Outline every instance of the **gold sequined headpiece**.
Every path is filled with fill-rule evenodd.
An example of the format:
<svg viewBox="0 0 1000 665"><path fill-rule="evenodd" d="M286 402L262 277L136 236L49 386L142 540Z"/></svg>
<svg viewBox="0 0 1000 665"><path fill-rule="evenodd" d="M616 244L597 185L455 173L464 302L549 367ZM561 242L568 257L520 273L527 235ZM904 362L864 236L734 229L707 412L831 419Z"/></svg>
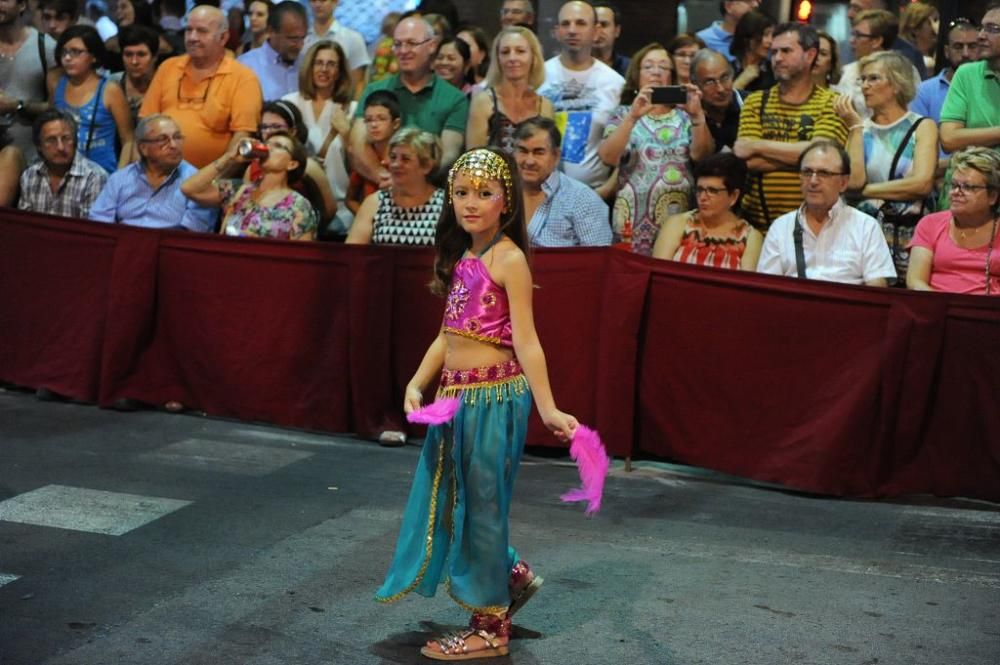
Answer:
<svg viewBox="0 0 1000 665"><path fill-rule="evenodd" d="M502 183L505 191L505 199L508 206L514 202L513 195L514 190L511 173L507 163L499 154L488 149L478 148L465 153L458 158L449 171L448 184L448 190L449 204L452 200L454 180L458 173L462 173L471 179L474 187L480 187L484 181L494 180Z"/></svg>

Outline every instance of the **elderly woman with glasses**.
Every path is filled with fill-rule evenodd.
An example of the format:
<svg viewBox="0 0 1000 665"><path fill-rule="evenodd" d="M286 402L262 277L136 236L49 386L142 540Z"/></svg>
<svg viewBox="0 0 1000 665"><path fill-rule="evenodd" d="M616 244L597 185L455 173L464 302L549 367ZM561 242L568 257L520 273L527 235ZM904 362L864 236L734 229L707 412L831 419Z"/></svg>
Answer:
<svg viewBox="0 0 1000 665"><path fill-rule="evenodd" d="M224 235L293 240L315 240L317 232L317 218L310 202L291 187L302 178L306 168L307 152L300 142L287 133L277 131L266 140L267 156L253 158L260 166L263 173L260 179L246 182L239 180L218 180L219 176L234 164L245 164L252 160L239 154L235 148L231 148L221 157L200 170L181 185L182 194L201 205L223 208L223 217L220 233Z"/></svg>
<svg viewBox="0 0 1000 665"><path fill-rule="evenodd" d="M653 249L653 257L691 264L738 270L755 271L763 241L763 235L737 214L736 210L747 176L747 168L744 161L727 152L710 156L695 167L697 209L668 218L661 229Z"/></svg>
<svg viewBox="0 0 1000 665"><path fill-rule="evenodd" d="M620 241L629 243L633 252L649 256L662 222L669 216L689 209L693 182L690 174L691 162L703 159L714 152L714 140L709 130L701 103L701 90L692 84L687 85L687 103L682 105L652 103L653 89L670 84L672 64L667 49L658 43L651 43L639 50L632 58L627 72L619 106L614 109L597 152L605 164L618 167L618 188L613 213L614 234Z"/></svg>
<svg viewBox="0 0 1000 665"><path fill-rule="evenodd" d="M850 129L847 149L851 157L851 175L848 187L862 197L855 204L856 208L881 221L898 275L906 274L908 246L917 222L925 212L934 186L938 149L938 130L934 121L907 110L916 93L912 77L913 66L910 61L896 51L880 51L862 58L859 64L862 95L871 117L864 119L857 113L850 99L841 95L835 103L835 109Z"/></svg>
<svg viewBox="0 0 1000 665"><path fill-rule="evenodd" d="M918 223L911 245L909 268L906 279L907 288L917 290L930 290L969 294L1000 295L1000 234L997 227L1000 214L1000 155L990 148L973 147L953 154L950 164L952 173L949 210L929 214Z"/></svg>

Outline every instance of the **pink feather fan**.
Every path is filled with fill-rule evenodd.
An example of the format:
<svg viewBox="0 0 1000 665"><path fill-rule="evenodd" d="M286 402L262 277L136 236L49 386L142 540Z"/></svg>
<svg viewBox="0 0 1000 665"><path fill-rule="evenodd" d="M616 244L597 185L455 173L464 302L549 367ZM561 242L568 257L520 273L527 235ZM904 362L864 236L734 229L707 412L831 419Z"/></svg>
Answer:
<svg viewBox="0 0 1000 665"><path fill-rule="evenodd" d="M439 399L432 403L407 414L407 420L412 423L435 425L446 423L452 419L459 408L461 400L457 397Z"/></svg>
<svg viewBox="0 0 1000 665"><path fill-rule="evenodd" d="M598 432L579 424L574 434L570 449L571 458L576 461L582 484L581 488L569 491L560 497L562 501L567 503L583 501L588 501L585 515L593 515L600 510L605 479L609 467L610 461Z"/></svg>

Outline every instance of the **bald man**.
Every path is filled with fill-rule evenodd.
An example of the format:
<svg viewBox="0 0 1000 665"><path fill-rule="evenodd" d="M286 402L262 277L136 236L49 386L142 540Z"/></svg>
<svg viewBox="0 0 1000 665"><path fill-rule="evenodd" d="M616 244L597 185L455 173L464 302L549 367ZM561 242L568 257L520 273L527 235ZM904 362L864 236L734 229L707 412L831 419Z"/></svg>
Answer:
<svg viewBox="0 0 1000 665"><path fill-rule="evenodd" d="M186 54L168 59L160 65L143 100L140 117L166 113L177 122L184 137L183 158L198 168L203 167L224 153L229 146L256 131L261 112L262 102L261 86L253 71L226 55L225 46L228 36L228 23L218 7L199 5L188 14L185 32Z"/></svg>
<svg viewBox="0 0 1000 665"><path fill-rule="evenodd" d="M561 46L560 54L545 62L545 81L538 92L552 101L556 114L556 121L562 132L561 170L571 177L592 187L604 200L612 197L616 183L611 168L603 163L598 154L598 147L603 137L604 128L618 102L625 79L610 67L592 56L592 49L596 34L597 13L592 5L574 0L563 4L559 11L555 34Z"/></svg>

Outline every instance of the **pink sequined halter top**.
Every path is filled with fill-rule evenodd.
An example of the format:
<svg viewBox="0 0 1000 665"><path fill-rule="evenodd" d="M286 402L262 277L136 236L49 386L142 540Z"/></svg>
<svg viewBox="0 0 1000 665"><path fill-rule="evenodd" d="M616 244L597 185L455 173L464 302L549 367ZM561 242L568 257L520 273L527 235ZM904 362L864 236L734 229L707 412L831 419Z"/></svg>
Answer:
<svg viewBox="0 0 1000 665"><path fill-rule="evenodd" d="M513 348L509 304L506 291L494 282L480 258L476 256L460 259L454 269L450 290L447 298L443 324L445 332L496 345ZM484 254L500 239L499 234L480 255Z"/></svg>

